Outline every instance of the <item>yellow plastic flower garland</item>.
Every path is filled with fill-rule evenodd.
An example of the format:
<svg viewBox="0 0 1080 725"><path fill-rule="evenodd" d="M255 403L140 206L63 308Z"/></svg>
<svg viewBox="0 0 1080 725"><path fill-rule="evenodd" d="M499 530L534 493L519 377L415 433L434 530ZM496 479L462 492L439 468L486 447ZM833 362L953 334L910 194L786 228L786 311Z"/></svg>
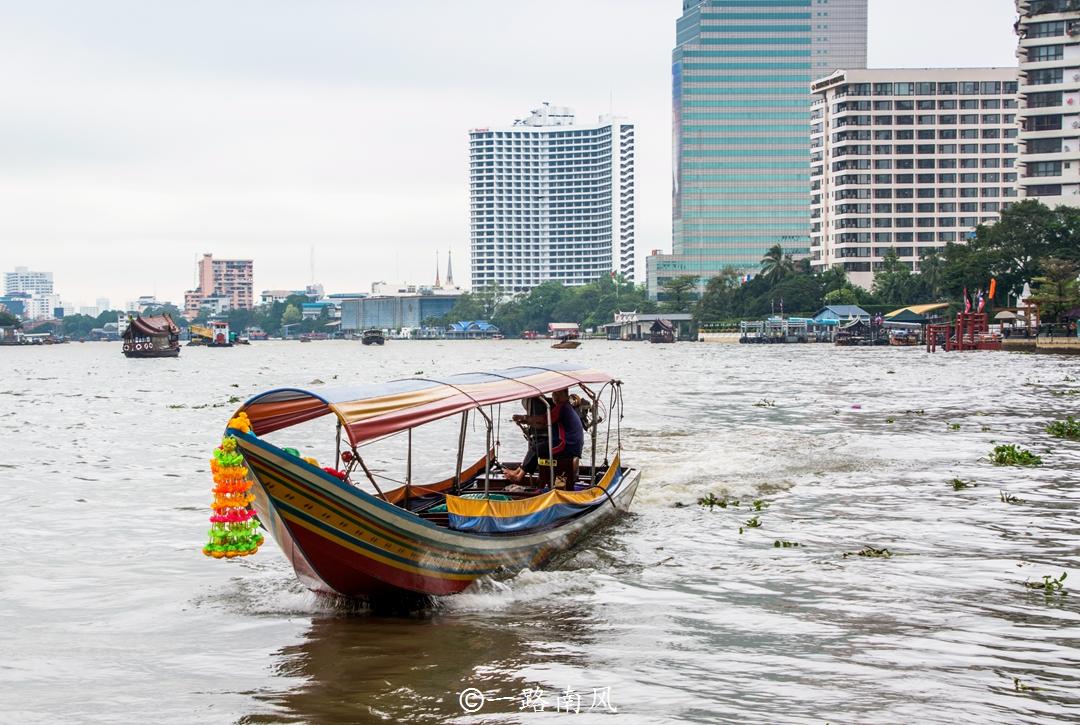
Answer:
<svg viewBox="0 0 1080 725"><path fill-rule="evenodd" d="M215 484L208 544L202 549L205 555L215 558L234 558L255 553L262 544L265 538L257 532L259 523L249 505L254 500L247 468L244 464L243 457L238 451L235 437L226 434L209 463ZM228 427L247 433L251 431L251 425L245 413L240 413L231 420Z"/></svg>

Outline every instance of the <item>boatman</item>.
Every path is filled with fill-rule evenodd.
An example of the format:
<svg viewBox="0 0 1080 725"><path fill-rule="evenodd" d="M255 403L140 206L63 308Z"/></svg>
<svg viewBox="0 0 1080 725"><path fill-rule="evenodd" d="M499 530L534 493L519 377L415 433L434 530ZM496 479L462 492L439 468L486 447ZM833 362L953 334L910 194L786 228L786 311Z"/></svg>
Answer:
<svg viewBox="0 0 1080 725"><path fill-rule="evenodd" d="M578 479L578 466L584 443L584 428L579 414L572 404L568 390L564 389L553 393L549 418L543 410L537 410L537 406L528 405L529 415L513 415L514 421L535 431L545 432L550 421L552 433L550 451L555 478L568 490L572 490ZM512 469L504 468L504 474L511 483L523 483L526 475L535 471L536 458L544 459L548 457L549 450L546 439L535 448L531 445L523 467ZM538 473L541 485L548 484L549 478L544 470Z"/></svg>

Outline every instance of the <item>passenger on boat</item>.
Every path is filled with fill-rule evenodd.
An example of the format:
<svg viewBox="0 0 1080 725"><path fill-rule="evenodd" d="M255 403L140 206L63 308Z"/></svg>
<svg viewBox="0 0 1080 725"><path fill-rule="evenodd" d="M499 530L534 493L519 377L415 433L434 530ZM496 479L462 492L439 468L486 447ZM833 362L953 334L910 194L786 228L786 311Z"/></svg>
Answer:
<svg viewBox="0 0 1080 725"><path fill-rule="evenodd" d="M512 416L512 420L520 426L528 442L528 448L520 466L512 468L503 466L503 474L511 484L525 484L529 476L537 472L539 456L546 455L548 448L548 435L547 414L555 405L539 396L521 400L526 413Z"/></svg>
<svg viewBox="0 0 1080 725"><path fill-rule="evenodd" d="M553 392L553 405L550 409L550 418L546 414L548 409L540 398L533 398L526 402L530 415L514 415L513 420L523 426L527 425L529 431L542 430L545 434L541 440L530 437L530 447L522 466L518 468L504 467L503 472L510 484L522 484L527 476L536 472L539 458L546 457L549 451L545 432L550 422L553 437L550 453L554 460L555 477L566 489L573 489L578 479L578 465L584 442L584 428L577 410L572 406L568 389ZM541 475L540 484L547 483Z"/></svg>

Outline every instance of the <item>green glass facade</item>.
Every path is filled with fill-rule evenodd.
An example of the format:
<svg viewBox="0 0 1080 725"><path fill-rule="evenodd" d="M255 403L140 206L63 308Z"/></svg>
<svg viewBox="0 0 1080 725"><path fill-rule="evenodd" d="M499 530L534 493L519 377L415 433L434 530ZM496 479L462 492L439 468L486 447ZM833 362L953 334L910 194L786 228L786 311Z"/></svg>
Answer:
<svg viewBox="0 0 1080 725"><path fill-rule="evenodd" d="M866 67L866 0L683 0L683 14L676 23L676 46L672 54L673 128L673 254L648 257L649 292L656 298L664 279L689 273L698 276L701 285L728 265L749 274L755 272L765 251L777 243L798 256L809 252L809 121L811 80L839 67Z"/></svg>

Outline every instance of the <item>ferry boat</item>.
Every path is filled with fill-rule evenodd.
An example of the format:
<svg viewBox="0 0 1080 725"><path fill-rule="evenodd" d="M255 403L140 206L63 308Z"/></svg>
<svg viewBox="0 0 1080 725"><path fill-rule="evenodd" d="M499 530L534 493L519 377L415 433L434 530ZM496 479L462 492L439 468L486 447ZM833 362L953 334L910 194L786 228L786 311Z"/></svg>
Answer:
<svg viewBox="0 0 1080 725"><path fill-rule="evenodd" d="M639 471L621 464L621 382L601 371L553 365L461 374L440 379L415 378L335 390L288 388L269 390L246 401L224 431L244 460L259 520L290 561L300 582L316 592L368 599L405 594L429 596L457 594L481 577L540 567L602 524L628 511L639 481ZM584 417L585 447L574 477L560 488L550 447L540 452L538 480L523 487L504 477L497 432L505 404L520 413L520 401L546 405L548 414L558 415L545 395L573 388L594 412ZM270 442L267 436L322 417L334 419L335 465L324 468L295 450ZM434 423L428 434L446 428L448 419L456 434L456 463L442 480L428 483L413 481L413 459L428 460L432 451L414 450L414 431ZM374 465L368 444L394 436L401 445L400 472ZM464 460L468 436L475 450L484 451L478 460ZM402 486L387 488L396 479Z"/></svg>
<svg viewBox="0 0 1080 725"><path fill-rule="evenodd" d="M384 330L372 328L364 331L362 337L362 344L367 345L385 345L385 335L383 331Z"/></svg>
<svg viewBox="0 0 1080 725"><path fill-rule="evenodd" d="M131 358L146 358L177 357L180 351L179 336L180 329L173 321L170 315L166 313L161 315L144 317L138 315L128 320L128 324L122 335L123 342L122 351L125 356Z"/></svg>

